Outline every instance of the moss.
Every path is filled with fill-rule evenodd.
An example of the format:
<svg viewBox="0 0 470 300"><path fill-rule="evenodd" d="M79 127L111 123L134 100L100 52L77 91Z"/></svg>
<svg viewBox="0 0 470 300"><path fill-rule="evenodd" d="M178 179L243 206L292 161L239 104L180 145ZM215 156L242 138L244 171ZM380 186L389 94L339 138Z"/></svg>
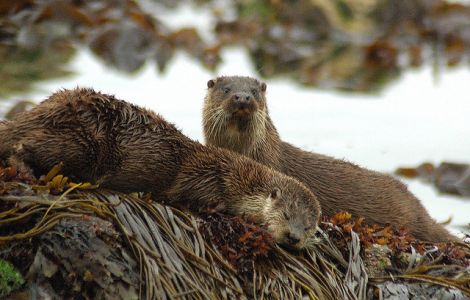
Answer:
<svg viewBox="0 0 470 300"><path fill-rule="evenodd" d="M275 13L269 1L246 1L241 4L239 8L240 10L240 14L241 18L247 19L254 18L258 19L258 18L262 21L266 22L273 19L275 17Z"/></svg>
<svg viewBox="0 0 470 300"><path fill-rule="evenodd" d="M5 297L13 291L19 288L24 284L24 280L22 276L9 262L0 259L0 298Z"/></svg>

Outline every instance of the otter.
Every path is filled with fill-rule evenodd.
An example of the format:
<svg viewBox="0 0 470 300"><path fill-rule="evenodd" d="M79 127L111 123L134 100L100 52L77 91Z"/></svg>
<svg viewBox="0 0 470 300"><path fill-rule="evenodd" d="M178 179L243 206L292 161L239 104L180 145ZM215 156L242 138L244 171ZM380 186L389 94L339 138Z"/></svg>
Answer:
<svg viewBox="0 0 470 300"><path fill-rule="evenodd" d="M442 242L456 239L443 226L436 223L429 215L418 199L410 193L405 185L390 176L360 167L352 163L324 155L306 151L282 141L269 115L266 98L266 84L250 77L230 76L208 80L208 89L203 108L203 130L206 144L222 147L244 155L285 174L293 177L305 184L319 200L323 215L331 216L340 211L348 211L355 217L364 217L369 224L390 224L397 228L405 227L416 238L432 242Z"/></svg>
<svg viewBox="0 0 470 300"><path fill-rule="evenodd" d="M189 210L197 213L209 206L230 214L245 215L266 226L276 242L291 248L300 249L304 247L308 238L316 231L320 216L319 203L309 189L296 180L245 157L213 146L205 146L185 136L173 125L164 120L160 115L91 89L78 88L73 90L63 90L56 93L29 111L18 114L10 121L0 123L0 157L20 162L38 174L43 174L62 161L64 174L81 181L97 182L102 187L124 192L151 192L156 199L163 199L170 205Z"/></svg>

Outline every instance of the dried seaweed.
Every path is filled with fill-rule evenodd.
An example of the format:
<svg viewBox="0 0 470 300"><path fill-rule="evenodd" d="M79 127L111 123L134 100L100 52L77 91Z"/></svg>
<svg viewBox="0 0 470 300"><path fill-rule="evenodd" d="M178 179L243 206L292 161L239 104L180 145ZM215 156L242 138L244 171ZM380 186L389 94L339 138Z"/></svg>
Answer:
<svg viewBox="0 0 470 300"><path fill-rule="evenodd" d="M265 230L250 220L247 220L240 216L233 217L214 212L202 215L203 220L201 226L201 230L205 238L210 240L227 260L236 268L239 274L248 276L252 279L253 271L253 267L254 263L258 257L267 257L272 254L272 250L274 241L271 235Z"/></svg>
<svg viewBox="0 0 470 300"><path fill-rule="evenodd" d="M470 295L470 245L463 243L455 243L451 242L434 244L422 242L409 235L404 229L396 229L389 226L382 226L375 224L371 226L366 224L362 218L352 219L350 214L346 212L341 212L330 218L324 218L322 226L324 231L329 232L339 249L343 249L342 253L348 253L344 251L348 246L356 244L360 241L362 251L365 252L373 246L382 246L389 250L379 254L379 258L389 261L381 266L381 276L374 276L369 279L372 285L387 282L381 285L380 295L399 296L404 297L413 293L417 293L420 289L429 288L429 286L416 284L412 285L401 283L397 286L388 285L389 281L404 280L411 282L422 282L448 288L459 289L457 300L466 295ZM366 261L367 274L377 273L377 270L371 269L371 258L364 254ZM450 296L434 287L428 295ZM353 240L357 232L357 242L350 244ZM456 293L452 289L449 294Z"/></svg>
<svg viewBox="0 0 470 300"><path fill-rule="evenodd" d="M364 299L372 286L381 287L385 292L385 284L391 280L391 276L368 278L362 255L365 248L385 237L397 255L410 249L392 241L403 237L395 230L389 238L387 230L376 228L372 234L362 222L354 221L346 214L340 214L322 224L322 237L316 237L305 251L294 253L275 245L263 228L242 217L226 216L211 212L198 217L158 203L143 194L126 194L100 189L69 189L55 196L50 190L34 190L30 187L24 195L14 189L5 191L0 197L0 258L9 260L24 274L35 274L27 278L30 293L33 285L52 296L70 297L79 295L91 298L106 295L129 297L171 299L177 297L196 299L258 298L275 299L296 298L325 299ZM411 288L415 281L424 282L426 287L431 283L440 291L444 287L451 287L462 293L468 293L469 284L467 252L453 245L448 244L431 253L427 246L421 249L410 240L425 257L406 271L393 271L393 277ZM57 176L57 169L33 184L45 186ZM46 269L37 267L40 262L46 262L51 266ZM10 176L6 184L18 179ZM67 266L77 266L75 273ZM114 268L107 260L118 263ZM22 259L14 259L21 253ZM73 255L79 253L89 253L85 255ZM113 268L102 274L108 268Z"/></svg>

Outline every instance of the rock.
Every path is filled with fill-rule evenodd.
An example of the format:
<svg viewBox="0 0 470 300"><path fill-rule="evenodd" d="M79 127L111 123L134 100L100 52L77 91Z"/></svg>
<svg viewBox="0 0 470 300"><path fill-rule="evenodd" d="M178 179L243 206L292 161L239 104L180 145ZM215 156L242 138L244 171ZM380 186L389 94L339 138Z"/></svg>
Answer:
<svg viewBox="0 0 470 300"><path fill-rule="evenodd" d="M392 266L391 262L390 257L392 251L387 247L389 246L383 245L373 244L373 245L365 249L364 261L367 273L371 277L380 277L387 276L385 269Z"/></svg>

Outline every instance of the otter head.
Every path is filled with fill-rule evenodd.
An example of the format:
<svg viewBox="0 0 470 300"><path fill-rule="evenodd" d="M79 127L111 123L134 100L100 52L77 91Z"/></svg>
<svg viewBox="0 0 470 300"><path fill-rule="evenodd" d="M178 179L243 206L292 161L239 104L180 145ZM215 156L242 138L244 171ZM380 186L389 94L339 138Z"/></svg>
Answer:
<svg viewBox="0 0 470 300"><path fill-rule="evenodd" d="M274 188L267 199L263 211L264 222L277 243L292 249L300 249L304 248L308 239L312 237L316 231L320 218L320 205L313 193L300 183L293 180L286 185L284 181L281 188Z"/></svg>
<svg viewBox="0 0 470 300"><path fill-rule="evenodd" d="M205 99L203 113L204 113L203 124L205 136L208 141L217 141L220 136L228 134L251 134L250 129L257 130L264 127L264 123L267 115L267 110L265 94L266 92L266 84L250 77L234 76L220 77L207 81L208 91Z"/></svg>

